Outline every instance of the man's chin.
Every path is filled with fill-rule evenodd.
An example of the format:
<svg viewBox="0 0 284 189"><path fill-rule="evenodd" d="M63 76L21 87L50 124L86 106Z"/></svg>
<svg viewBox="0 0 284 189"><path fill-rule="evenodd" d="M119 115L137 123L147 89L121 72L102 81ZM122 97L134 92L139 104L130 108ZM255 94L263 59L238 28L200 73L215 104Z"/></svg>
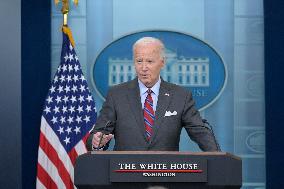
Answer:
<svg viewBox="0 0 284 189"><path fill-rule="evenodd" d="M147 88L150 84L149 80L141 78L140 79L140 80Z"/></svg>
<svg viewBox="0 0 284 189"><path fill-rule="evenodd" d="M151 88L153 86L151 82L147 81L146 82L142 82L147 88Z"/></svg>

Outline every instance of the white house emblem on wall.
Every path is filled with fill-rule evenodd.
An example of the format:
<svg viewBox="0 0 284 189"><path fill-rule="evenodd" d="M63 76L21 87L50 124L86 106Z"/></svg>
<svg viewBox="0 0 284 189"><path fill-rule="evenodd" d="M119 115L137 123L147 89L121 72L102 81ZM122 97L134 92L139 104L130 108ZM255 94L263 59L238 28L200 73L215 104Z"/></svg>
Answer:
<svg viewBox="0 0 284 189"><path fill-rule="evenodd" d="M193 57L189 58L183 57L177 57L177 53L173 52L169 50L166 50L166 63L165 67L161 70L161 77L165 80L169 82L174 83L186 87L208 87L210 83L209 76L209 57ZM112 58L112 57L108 59L108 85L111 86L131 80L135 78L136 76L133 60L125 58Z"/></svg>
<svg viewBox="0 0 284 189"><path fill-rule="evenodd" d="M187 34L171 31L160 31L149 31L133 33L115 40L103 49L96 59L92 71L93 83L96 90L102 98L106 97L108 89L113 86L134 79L136 76L133 59L132 46L140 37L151 36L160 39L165 45L166 64L161 71L161 76L164 80L181 86L190 91L196 102L196 107L200 110L207 108L217 100L221 94L226 84L227 76L226 66L221 57L216 50L207 43L199 39Z"/></svg>

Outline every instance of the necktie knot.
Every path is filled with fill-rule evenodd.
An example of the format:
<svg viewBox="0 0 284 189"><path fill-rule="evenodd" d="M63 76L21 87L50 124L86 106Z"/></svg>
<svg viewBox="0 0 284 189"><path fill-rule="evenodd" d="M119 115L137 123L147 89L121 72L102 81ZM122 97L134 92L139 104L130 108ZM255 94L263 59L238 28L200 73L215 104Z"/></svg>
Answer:
<svg viewBox="0 0 284 189"><path fill-rule="evenodd" d="M148 95L151 95L152 91L150 88L147 90Z"/></svg>

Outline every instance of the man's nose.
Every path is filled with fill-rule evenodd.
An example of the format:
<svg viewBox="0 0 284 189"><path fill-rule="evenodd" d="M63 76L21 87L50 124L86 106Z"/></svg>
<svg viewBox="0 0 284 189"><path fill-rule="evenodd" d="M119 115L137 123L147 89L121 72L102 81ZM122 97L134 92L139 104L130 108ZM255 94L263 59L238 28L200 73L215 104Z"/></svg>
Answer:
<svg viewBox="0 0 284 189"><path fill-rule="evenodd" d="M142 70L145 71L148 69L148 66L146 62L143 62L142 65Z"/></svg>

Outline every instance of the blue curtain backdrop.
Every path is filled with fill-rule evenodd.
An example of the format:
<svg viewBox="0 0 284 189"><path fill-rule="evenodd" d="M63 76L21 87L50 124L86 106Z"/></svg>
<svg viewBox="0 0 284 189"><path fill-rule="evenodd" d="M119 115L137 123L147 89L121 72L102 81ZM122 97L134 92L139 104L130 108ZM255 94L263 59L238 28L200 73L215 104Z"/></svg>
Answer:
<svg viewBox="0 0 284 189"><path fill-rule="evenodd" d="M284 15L283 11L284 3L280 1L274 2L264 1L265 15L265 53L266 113L251 111L250 108L262 111L265 105L252 100L252 104L246 105L246 101L250 102L251 98L246 99L243 95L255 97L262 101L264 92L260 90L264 87L260 82L263 78L263 68L257 66L263 66L263 56L259 56L263 45L263 34L262 29L263 19L262 2L255 0L246 7L247 1L221 1L210 6L210 1L201 1L203 6L203 17L204 25L193 29L190 33L201 36L220 51L232 72L233 83L228 83L226 89L219 100L211 108L222 106L222 97L230 105L234 106L233 110L222 108L218 111L207 109L202 114L214 124L227 130L225 134L217 130L217 135L224 150L240 155L244 158L245 182L244 188L263 188L265 180L263 171L265 158L267 163L266 188L282 188L281 173L278 168L284 160L281 145L284 139L281 135L283 118L281 106L283 102L279 100L282 93L281 76L283 65L280 58L283 51L283 24L282 19ZM60 13L52 6L52 15L51 46L49 42L50 15L44 10L51 5L45 6L26 1L22 1L22 52L26 53L22 57L22 66L26 66L22 71L22 96L28 97L33 95L34 99L28 98L22 98L22 145L25 145L22 152L23 172L23 188L35 188L35 165L37 156L38 134L40 119L41 106L48 89L48 84L51 77L47 70L51 67L53 71L59 61L58 56L60 40L58 29L62 19ZM124 31L118 28L114 28L113 20L119 12L118 6L123 6L114 1L101 1L81 1L78 9L72 8L71 21L69 25L73 30L81 61L85 63L85 72L91 77L89 70L96 56L102 48L114 39L122 35ZM249 136L254 129L258 131L264 129L266 125L266 156L262 153L254 154L247 153L245 146L237 146L243 141L248 141L243 136ZM226 15L225 23L233 25L233 29L219 23L225 15L211 11L216 16L210 16L210 7L216 7L226 11L233 10L232 14ZM225 40L218 45L217 39L210 35L210 28L216 31ZM219 123L224 114L232 116L224 124ZM242 86L247 86L250 90L245 93L238 94ZM103 101L93 92L100 108ZM50 65L48 46L52 49L52 60ZM30 35L41 28L45 28L37 35ZM95 18L89 15L90 10L95 13ZM223 30L234 30L226 32L227 36L222 35ZM246 71L256 69L261 73ZM236 57L236 51L244 55ZM241 115L246 113L247 117L243 120ZM242 36L245 30L249 35ZM243 62L250 62L250 64L242 65ZM185 30L190 28L178 26ZM1 178L1 182L5 183L5 179ZM43 82L37 82L40 77ZM97 5L92 9L91 4ZM38 60L42 60L39 67ZM262 175L255 175L257 171ZM35 93L30 91L43 91ZM13 175L9 170L7 174ZM41 69L43 74L38 74ZM115 23L120 24L119 19ZM212 22L217 24L210 26ZM226 41L230 38L234 41ZM30 21L36 17L35 21Z"/></svg>

